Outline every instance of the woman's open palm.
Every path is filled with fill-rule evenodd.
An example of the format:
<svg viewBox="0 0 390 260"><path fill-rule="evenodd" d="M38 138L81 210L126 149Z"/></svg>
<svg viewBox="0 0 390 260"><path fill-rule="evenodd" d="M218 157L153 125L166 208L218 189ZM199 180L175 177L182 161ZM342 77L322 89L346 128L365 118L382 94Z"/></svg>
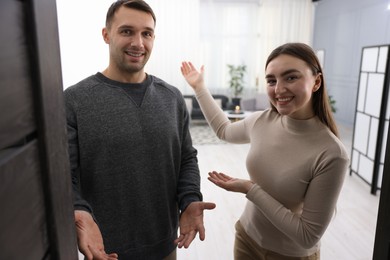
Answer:
<svg viewBox="0 0 390 260"><path fill-rule="evenodd" d="M231 177L223 173L219 173L215 171L211 172L209 172L209 176L208 179L216 185L228 191L236 192L240 192L245 194L249 191L253 184L253 182L249 180L245 180Z"/></svg>
<svg viewBox="0 0 390 260"><path fill-rule="evenodd" d="M201 87L203 87L204 83L203 75L204 73L204 66L201 66L200 71L200 72L197 70L191 62L182 62L181 70L182 74L190 86L195 90Z"/></svg>

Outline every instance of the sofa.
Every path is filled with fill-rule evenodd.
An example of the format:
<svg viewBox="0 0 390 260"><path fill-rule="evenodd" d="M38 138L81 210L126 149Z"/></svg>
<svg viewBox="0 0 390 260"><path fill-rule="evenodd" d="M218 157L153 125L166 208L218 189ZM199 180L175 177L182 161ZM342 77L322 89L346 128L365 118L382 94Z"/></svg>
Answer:
<svg viewBox="0 0 390 260"><path fill-rule="evenodd" d="M206 119L205 118L196 99L197 98L193 95L186 95L182 96L184 97L186 104L192 120L202 119ZM227 96L218 94L214 94L212 95L214 99L219 105L223 110L225 110L229 109L229 99Z"/></svg>
<svg viewBox="0 0 390 260"><path fill-rule="evenodd" d="M255 111L264 110L270 107L270 103L268 97L268 95L264 93L259 93L254 96L256 97L250 98L242 99L240 103L241 105L241 109L245 111Z"/></svg>

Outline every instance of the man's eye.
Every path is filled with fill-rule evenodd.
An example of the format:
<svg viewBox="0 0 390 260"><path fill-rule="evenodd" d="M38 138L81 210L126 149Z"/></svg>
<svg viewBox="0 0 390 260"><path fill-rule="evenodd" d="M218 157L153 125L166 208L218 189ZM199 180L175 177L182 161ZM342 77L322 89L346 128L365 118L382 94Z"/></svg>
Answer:
<svg viewBox="0 0 390 260"><path fill-rule="evenodd" d="M121 34L126 35L130 35L131 34L131 30L125 29L126 30L122 30L121 33Z"/></svg>
<svg viewBox="0 0 390 260"><path fill-rule="evenodd" d="M144 36L147 37L151 38L153 35L151 32L146 32L145 31Z"/></svg>

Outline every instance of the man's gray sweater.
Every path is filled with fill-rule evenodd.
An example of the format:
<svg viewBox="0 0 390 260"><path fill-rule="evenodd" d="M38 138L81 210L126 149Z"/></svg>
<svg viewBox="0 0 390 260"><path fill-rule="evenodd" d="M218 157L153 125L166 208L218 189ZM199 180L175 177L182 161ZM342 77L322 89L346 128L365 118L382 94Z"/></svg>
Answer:
<svg viewBox="0 0 390 260"><path fill-rule="evenodd" d="M110 80L98 72L64 91L67 119L71 172L74 194L74 208L91 212L102 233L106 251L119 253L119 259L161 259L175 249L174 240L177 236L179 210L183 211L190 202L202 200L199 171L197 161L197 151L193 148L189 130L189 117L184 100L179 90L156 77L149 75L149 82L141 105L137 105L122 88L127 84Z"/></svg>

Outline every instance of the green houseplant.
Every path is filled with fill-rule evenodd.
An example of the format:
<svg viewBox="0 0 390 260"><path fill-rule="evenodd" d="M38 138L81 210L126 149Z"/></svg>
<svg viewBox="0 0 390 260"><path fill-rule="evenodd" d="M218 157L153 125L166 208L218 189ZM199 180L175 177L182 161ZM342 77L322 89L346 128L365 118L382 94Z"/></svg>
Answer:
<svg viewBox="0 0 390 260"><path fill-rule="evenodd" d="M239 105L240 101L240 97L243 91L244 87L244 76L246 72L246 65L234 65L228 64L229 76L230 76L229 83L229 87L231 90L233 95L232 99L232 103L235 105Z"/></svg>
<svg viewBox="0 0 390 260"><path fill-rule="evenodd" d="M330 96L329 94L328 99L329 103L331 107L332 112L335 113L336 113L337 109L335 105L336 101L331 94Z"/></svg>

